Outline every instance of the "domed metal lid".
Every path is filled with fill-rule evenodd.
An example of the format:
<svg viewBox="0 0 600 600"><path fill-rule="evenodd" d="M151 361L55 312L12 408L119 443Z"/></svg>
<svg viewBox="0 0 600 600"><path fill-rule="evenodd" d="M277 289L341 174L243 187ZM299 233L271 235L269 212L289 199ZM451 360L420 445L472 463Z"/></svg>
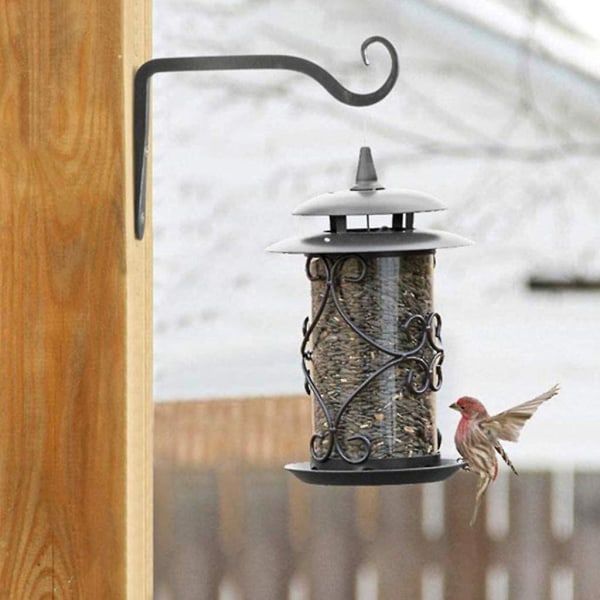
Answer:
<svg viewBox="0 0 600 600"><path fill-rule="evenodd" d="M323 194L310 199L299 205L292 213L298 216L323 216L384 215L427 212L445 210L446 208L442 203L433 197L421 192L407 189L380 189L371 191L341 191Z"/></svg>
<svg viewBox="0 0 600 600"><path fill-rule="evenodd" d="M370 147L362 147L360 151L356 179L356 185L349 190L322 194L306 201L296 208L292 214L302 216L338 216L397 214L415 213L444 210L447 209L442 203L433 197L424 193L408 189L385 189L378 181Z"/></svg>
<svg viewBox="0 0 600 600"><path fill-rule="evenodd" d="M445 210L441 202L429 195L414 190L387 190L379 184L370 149L361 147L355 187L348 191L323 194L301 204L292 214L303 216L329 216L330 230L319 234L301 238L290 238L276 243L266 248L269 252L305 254L309 255L361 253L384 254L431 251L436 249L471 245L470 241L460 236L442 231L414 229L414 213ZM370 215L391 215L391 226L370 227L369 220ZM366 228L348 228L348 216L367 216Z"/></svg>

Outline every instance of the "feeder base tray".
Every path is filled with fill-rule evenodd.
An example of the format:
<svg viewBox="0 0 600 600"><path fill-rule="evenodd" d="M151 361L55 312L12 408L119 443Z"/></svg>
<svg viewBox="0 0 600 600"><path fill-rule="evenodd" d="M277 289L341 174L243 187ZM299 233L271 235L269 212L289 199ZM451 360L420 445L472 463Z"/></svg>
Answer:
<svg viewBox="0 0 600 600"><path fill-rule="evenodd" d="M313 468L309 462L291 463L284 467L305 483L320 485L337 485L368 486L414 484L434 482L445 480L462 468L462 463L452 459L442 459L438 465L400 469L366 469L344 470L321 470Z"/></svg>

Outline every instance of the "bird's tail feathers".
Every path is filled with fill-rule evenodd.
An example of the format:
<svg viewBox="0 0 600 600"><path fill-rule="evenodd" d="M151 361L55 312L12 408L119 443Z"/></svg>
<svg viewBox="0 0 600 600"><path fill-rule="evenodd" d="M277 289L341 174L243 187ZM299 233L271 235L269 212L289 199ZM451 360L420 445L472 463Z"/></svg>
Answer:
<svg viewBox="0 0 600 600"><path fill-rule="evenodd" d="M514 473L515 475L519 475L514 465L510 459L509 458L506 452L500 443L500 442L497 441L495 445L495 449L504 461L511 469Z"/></svg>
<svg viewBox="0 0 600 600"><path fill-rule="evenodd" d="M473 526L477 518L480 504L481 500L489 485L491 481L491 478L487 476L482 476L484 477L480 477L477 491L473 513L470 522L470 526Z"/></svg>

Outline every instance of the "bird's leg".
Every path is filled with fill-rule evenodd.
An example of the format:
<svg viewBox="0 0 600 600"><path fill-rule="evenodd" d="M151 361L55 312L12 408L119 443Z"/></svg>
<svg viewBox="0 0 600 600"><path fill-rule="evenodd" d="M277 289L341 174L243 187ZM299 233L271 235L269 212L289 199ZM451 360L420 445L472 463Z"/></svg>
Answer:
<svg viewBox="0 0 600 600"><path fill-rule="evenodd" d="M468 463L462 457L460 458L456 458L457 462L461 463L461 468L466 471L471 471L471 470Z"/></svg>

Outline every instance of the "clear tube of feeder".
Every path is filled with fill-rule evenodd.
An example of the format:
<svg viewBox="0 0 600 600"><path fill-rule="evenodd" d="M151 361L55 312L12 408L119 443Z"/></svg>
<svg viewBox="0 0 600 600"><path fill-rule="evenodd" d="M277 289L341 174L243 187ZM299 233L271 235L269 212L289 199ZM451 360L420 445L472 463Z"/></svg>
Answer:
<svg viewBox="0 0 600 600"><path fill-rule="evenodd" d="M370 459L417 457L434 454L438 451L434 393L429 370L435 350L428 341L427 320L433 312L433 274L434 256L432 252L413 252L393 256L345 255L311 258L308 268L311 281L313 321L322 312L311 336L311 374L327 408L330 418L339 417L336 427L337 438L347 456L357 459L364 450L364 444L352 436L363 436L370 440ZM325 432L329 425L320 404L314 401L314 433ZM351 398L341 416L339 410ZM331 458L339 458L334 450ZM328 283L326 270L331 272Z"/></svg>

